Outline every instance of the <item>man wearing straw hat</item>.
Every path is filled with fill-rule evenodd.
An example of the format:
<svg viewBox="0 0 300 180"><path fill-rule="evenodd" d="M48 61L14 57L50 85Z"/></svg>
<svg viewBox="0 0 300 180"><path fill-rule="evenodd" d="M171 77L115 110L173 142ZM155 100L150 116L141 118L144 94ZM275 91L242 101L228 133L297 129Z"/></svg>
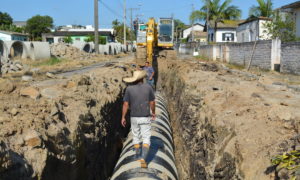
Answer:
<svg viewBox="0 0 300 180"><path fill-rule="evenodd" d="M141 167L147 168L147 164L146 160L149 150L150 146L151 128L151 119L155 121L155 97L153 89L148 83L144 83L144 79L147 75L145 71L134 71L133 77L128 78L124 78L123 81L132 84L127 87L125 93L123 107L121 124L124 128L126 125L126 121L125 117L127 113L129 106L131 111L130 110L131 129L133 137L133 143L136 154L137 160L141 162ZM151 114L149 113L151 108ZM140 146L142 142L142 147Z"/></svg>

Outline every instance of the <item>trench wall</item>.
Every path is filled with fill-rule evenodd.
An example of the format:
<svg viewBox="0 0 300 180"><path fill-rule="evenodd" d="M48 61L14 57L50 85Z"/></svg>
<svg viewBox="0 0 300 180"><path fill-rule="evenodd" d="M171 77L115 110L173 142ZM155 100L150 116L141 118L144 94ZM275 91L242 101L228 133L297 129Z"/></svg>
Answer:
<svg viewBox="0 0 300 180"><path fill-rule="evenodd" d="M159 61L159 66L158 90L163 91L167 97L169 105L169 109L174 136L176 160L176 164L179 174L179 179L188 179L192 180L205 179L217 179L221 180L234 179L243 179L243 175L239 169L239 158L237 154L224 151L224 146L228 140L234 136L234 132L226 127L220 127L216 125L212 118L213 112L209 109L203 108L202 99L201 94L193 92L193 88L187 83L182 69L173 62L167 61Z"/></svg>

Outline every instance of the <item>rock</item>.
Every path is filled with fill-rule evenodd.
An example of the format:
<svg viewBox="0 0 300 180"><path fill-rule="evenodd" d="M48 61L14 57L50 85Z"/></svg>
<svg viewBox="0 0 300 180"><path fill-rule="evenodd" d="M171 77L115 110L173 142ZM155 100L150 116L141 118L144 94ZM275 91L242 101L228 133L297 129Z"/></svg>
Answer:
<svg viewBox="0 0 300 180"><path fill-rule="evenodd" d="M9 112L14 116L16 116L18 114L18 110L15 108L14 108Z"/></svg>
<svg viewBox="0 0 300 180"><path fill-rule="evenodd" d="M41 89L41 93L42 97L49 98L49 99L53 99L57 98L61 95L61 91L57 90L59 89L51 88L46 88L42 90Z"/></svg>
<svg viewBox="0 0 300 180"><path fill-rule="evenodd" d="M27 96L31 98L36 100L37 99L39 98L41 94L40 94L38 90L33 87L28 87L20 90L20 95L23 96Z"/></svg>
<svg viewBox="0 0 300 180"><path fill-rule="evenodd" d="M53 73L48 72L47 71L46 76L50 78L55 78L55 75Z"/></svg>
<svg viewBox="0 0 300 180"><path fill-rule="evenodd" d="M42 145L42 141L40 137L40 135L37 131L33 130L28 130L30 131L25 132L24 140L26 145L32 148L36 147L40 147Z"/></svg>
<svg viewBox="0 0 300 180"><path fill-rule="evenodd" d="M33 80L33 77L32 76L24 75L22 77L22 81L24 81L28 82Z"/></svg>
<svg viewBox="0 0 300 180"><path fill-rule="evenodd" d="M69 89L75 87L76 87L76 83L72 81L71 81L67 82L67 83L65 87Z"/></svg>
<svg viewBox="0 0 300 180"><path fill-rule="evenodd" d="M15 66L20 70L24 69L22 68L24 67L20 64L16 64Z"/></svg>
<svg viewBox="0 0 300 180"><path fill-rule="evenodd" d="M39 72L40 70L40 68L32 68L30 71L30 72L35 73Z"/></svg>
<svg viewBox="0 0 300 180"><path fill-rule="evenodd" d="M0 79L0 92L5 93L3 94L8 94L14 91L16 87L15 86L10 80L4 80Z"/></svg>

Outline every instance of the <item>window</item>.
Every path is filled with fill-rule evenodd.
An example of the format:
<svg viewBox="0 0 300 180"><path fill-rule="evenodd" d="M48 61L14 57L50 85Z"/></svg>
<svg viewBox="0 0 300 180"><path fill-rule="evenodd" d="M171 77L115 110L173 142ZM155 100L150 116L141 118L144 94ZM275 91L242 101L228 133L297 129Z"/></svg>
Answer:
<svg viewBox="0 0 300 180"><path fill-rule="evenodd" d="M222 36L222 41L229 42L235 41L234 40L234 33L223 33Z"/></svg>

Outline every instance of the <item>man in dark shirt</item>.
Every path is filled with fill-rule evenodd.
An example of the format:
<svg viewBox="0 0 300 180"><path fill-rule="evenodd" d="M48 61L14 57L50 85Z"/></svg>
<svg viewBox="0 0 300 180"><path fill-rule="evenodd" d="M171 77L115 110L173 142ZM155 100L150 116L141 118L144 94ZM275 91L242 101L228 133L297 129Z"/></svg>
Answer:
<svg viewBox="0 0 300 180"><path fill-rule="evenodd" d="M144 67L143 70L145 70L147 73L147 83L153 87L154 87L154 74L155 74L154 70L152 66L151 67L149 62L146 62Z"/></svg>
<svg viewBox="0 0 300 180"><path fill-rule="evenodd" d="M128 83L133 83L126 89L125 93L123 107L121 124L124 128L126 125L126 121L125 117L127 113L129 106L131 110L130 115L131 125L131 129L133 137L133 143L136 153L136 157L141 163L141 167L146 168L147 166L146 160L149 150L150 146L151 128L151 116L153 121L155 118L155 97L153 89L149 84L142 82L146 76L146 71L135 71L132 78L124 78L123 80ZM143 143L142 148L140 143ZM151 114L149 113L151 108Z"/></svg>

